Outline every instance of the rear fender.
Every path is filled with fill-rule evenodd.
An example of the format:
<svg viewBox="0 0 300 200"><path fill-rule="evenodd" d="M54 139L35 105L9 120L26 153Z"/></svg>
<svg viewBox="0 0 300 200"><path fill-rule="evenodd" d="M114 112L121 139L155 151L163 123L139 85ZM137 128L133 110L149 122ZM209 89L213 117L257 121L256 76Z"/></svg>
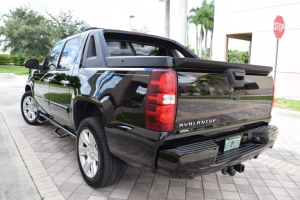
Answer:
<svg viewBox="0 0 300 200"><path fill-rule="evenodd" d="M105 115L106 115L102 108L103 107L100 102L96 99L84 97L85 96L76 96L73 100L72 106L72 110L71 117L75 126L76 129L78 129L80 122L84 119L88 117L97 116L101 118L102 119L101 123L103 123L104 127L107 123L107 121Z"/></svg>

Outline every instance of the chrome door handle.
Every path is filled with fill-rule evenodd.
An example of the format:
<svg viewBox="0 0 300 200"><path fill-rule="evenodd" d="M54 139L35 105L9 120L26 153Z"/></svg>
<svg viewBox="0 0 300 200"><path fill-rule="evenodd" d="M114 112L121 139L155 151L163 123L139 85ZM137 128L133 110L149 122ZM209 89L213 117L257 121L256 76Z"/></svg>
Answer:
<svg viewBox="0 0 300 200"><path fill-rule="evenodd" d="M43 79L43 80L46 84L51 82L51 80L49 79Z"/></svg>
<svg viewBox="0 0 300 200"><path fill-rule="evenodd" d="M61 80L60 83L64 86L65 86L71 83L69 82L71 81L65 80Z"/></svg>

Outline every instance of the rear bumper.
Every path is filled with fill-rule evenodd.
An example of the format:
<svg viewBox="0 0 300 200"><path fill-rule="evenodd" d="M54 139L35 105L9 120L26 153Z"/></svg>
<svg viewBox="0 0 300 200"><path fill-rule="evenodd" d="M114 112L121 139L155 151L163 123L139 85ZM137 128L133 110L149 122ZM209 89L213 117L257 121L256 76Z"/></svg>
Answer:
<svg viewBox="0 0 300 200"><path fill-rule="evenodd" d="M166 149L159 152L157 163L157 173L176 178L184 178L189 177L193 172L197 176L212 173L220 170L228 166L231 166L251 159L273 146L278 134L278 127L271 125L265 125L257 128L227 136L203 141L177 147L173 149ZM243 136L243 141L239 147L225 152L223 152L225 139L237 135ZM252 141L257 137L261 139L258 141Z"/></svg>

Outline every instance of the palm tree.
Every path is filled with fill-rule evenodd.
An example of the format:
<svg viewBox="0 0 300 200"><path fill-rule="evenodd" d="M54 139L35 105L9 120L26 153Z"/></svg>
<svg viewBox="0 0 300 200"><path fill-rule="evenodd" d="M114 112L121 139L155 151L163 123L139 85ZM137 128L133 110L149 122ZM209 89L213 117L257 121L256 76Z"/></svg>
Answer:
<svg viewBox="0 0 300 200"><path fill-rule="evenodd" d="M165 32L164 36L168 38L170 37L170 0L158 0L161 2L165 2Z"/></svg>
<svg viewBox="0 0 300 200"><path fill-rule="evenodd" d="M209 28L209 30L211 33L210 49L210 53L209 58L212 59L212 48L213 34L213 30L214 26L213 22L212 22Z"/></svg>
<svg viewBox="0 0 300 200"><path fill-rule="evenodd" d="M202 18L200 10L200 8L198 7L190 10L190 13L194 13L188 17L188 21L196 26L196 51L198 56L199 54L199 48L201 53L202 46L203 34L202 22ZM199 25L200 27L200 39L198 33Z"/></svg>
<svg viewBox="0 0 300 200"><path fill-rule="evenodd" d="M212 55L212 48L213 30L214 22L213 24L214 18L214 0L212 0L208 5L206 0L203 0L201 7L192 8L189 12L193 14L188 17L188 21L196 26L196 47L197 55L201 54L200 55L201 58L202 56L202 41L204 37L204 31L205 33L205 43L204 54L204 58L207 58L207 41L208 31L212 32L211 33L210 56L209 54L210 59ZM200 27L200 35L199 37L198 34L198 27ZM199 39L200 36L200 40Z"/></svg>
<svg viewBox="0 0 300 200"><path fill-rule="evenodd" d="M198 19L194 16L189 16L188 18L188 22L191 23L193 23L196 27L196 54L199 55L198 42L198 28L199 24L200 24Z"/></svg>
<svg viewBox="0 0 300 200"><path fill-rule="evenodd" d="M210 49L210 53L209 58L212 59L212 45L213 37L214 21L214 0L210 3L211 9L211 13L212 11L210 22L211 20L210 26L208 28L211 33Z"/></svg>
<svg viewBox="0 0 300 200"><path fill-rule="evenodd" d="M201 21L201 25L205 33L205 43L204 54L204 58L207 58L207 41L208 31L214 29L211 27L213 27L214 9L214 1L211 1L213 2L209 4L208 5L206 0L203 0L202 5L198 10L198 17L199 17Z"/></svg>
<svg viewBox="0 0 300 200"><path fill-rule="evenodd" d="M203 0L202 5L199 12L201 13L202 20L202 24L204 29L205 35L205 41L204 56L206 59L207 49L207 41L208 29L210 25L210 19L209 21L210 15L210 8L209 4L207 4L206 0Z"/></svg>

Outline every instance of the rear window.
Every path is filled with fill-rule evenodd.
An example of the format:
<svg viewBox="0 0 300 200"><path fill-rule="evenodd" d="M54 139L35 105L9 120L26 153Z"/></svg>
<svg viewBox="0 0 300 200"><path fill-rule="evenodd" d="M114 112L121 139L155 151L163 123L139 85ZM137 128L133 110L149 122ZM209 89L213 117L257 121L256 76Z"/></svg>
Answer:
<svg viewBox="0 0 300 200"><path fill-rule="evenodd" d="M111 42L107 42L107 46L111 56L166 56L166 51L165 49L160 47L143 44L133 43L129 42L125 42L121 41L122 42L109 41Z"/></svg>
<svg viewBox="0 0 300 200"><path fill-rule="evenodd" d="M133 54L131 49L130 48L128 43L126 42L107 42L107 44L109 51L112 57L113 56L134 56L134 54Z"/></svg>
<svg viewBox="0 0 300 200"><path fill-rule="evenodd" d="M152 46L147 45L139 44L132 43L133 47L135 50L137 56L153 56L157 53L158 47Z"/></svg>

